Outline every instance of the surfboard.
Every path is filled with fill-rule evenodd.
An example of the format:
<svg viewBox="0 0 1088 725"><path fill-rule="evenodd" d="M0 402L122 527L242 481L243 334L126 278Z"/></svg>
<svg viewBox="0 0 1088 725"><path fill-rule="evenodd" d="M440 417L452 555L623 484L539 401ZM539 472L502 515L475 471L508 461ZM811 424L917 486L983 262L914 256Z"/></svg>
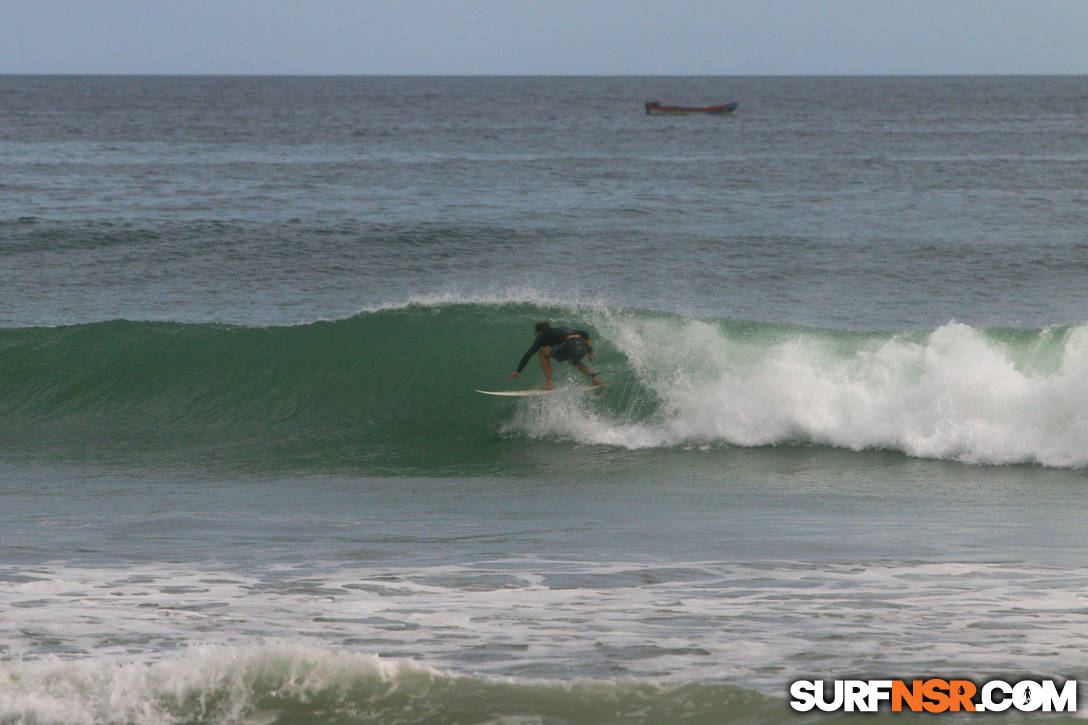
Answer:
<svg viewBox="0 0 1088 725"><path fill-rule="evenodd" d="M475 392L487 395L509 397L520 397L544 395L565 392L585 392L599 389L604 386L583 385L585 386L567 386L554 388L550 390L534 389L529 389L505 391L489 391L476 389Z"/></svg>

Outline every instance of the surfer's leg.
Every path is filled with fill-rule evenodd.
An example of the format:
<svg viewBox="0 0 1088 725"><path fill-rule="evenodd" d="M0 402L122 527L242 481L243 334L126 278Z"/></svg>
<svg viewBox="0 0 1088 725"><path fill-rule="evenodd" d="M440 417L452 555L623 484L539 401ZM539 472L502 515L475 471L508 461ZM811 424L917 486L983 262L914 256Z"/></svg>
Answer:
<svg viewBox="0 0 1088 725"><path fill-rule="evenodd" d="M589 368L585 363L579 362L575 366L589 378L593 384L598 386L604 384L595 374L591 372ZM572 365L574 365L574 361L572 361Z"/></svg>
<svg viewBox="0 0 1088 725"><path fill-rule="evenodd" d="M546 378L546 383L543 389L550 389L554 388L552 379L550 362L549 359L549 347L541 347L539 354L540 363Z"/></svg>

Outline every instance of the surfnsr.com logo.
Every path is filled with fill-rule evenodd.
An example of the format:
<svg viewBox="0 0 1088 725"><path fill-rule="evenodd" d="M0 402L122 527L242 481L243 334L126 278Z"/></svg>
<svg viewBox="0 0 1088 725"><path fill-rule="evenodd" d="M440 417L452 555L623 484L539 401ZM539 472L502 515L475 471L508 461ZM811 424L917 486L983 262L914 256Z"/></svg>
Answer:
<svg viewBox="0 0 1088 725"><path fill-rule="evenodd" d="M797 712L808 712L814 709L826 712L876 712L885 707L893 712L1003 712L1011 709L1022 712L1075 712L1077 708L1077 680L1070 679L1061 684L1054 680L1027 680L1011 683L1000 680L992 680L978 684L969 680L932 678L925 680L838 680L830 682L815 680L798 680L790 684L790 707Z"/></svg>

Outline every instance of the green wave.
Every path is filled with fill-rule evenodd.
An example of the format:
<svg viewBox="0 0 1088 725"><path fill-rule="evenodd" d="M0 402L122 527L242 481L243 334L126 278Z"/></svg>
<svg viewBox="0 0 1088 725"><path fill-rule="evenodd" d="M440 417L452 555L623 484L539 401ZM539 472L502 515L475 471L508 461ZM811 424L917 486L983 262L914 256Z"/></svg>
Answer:
<svg viewBox="0 0 1088 725"><path fill-rule="evenodd" d="M545 317L562 318L562 310L527 304L484 305L459 304L444 306L419 305L362 313L349 319L288 326L253 328L213 324L114 321L53 328L27 328L0 330L0 414L8 453L59 451L75 456L110 459L140 455L208 461L249 460L282 465L364 466L373 470L489 468L488 455L480 450L501 444L496 428L510 411L472 390L513 387L506 378L532 340L532 322Z"/></svg>
<svg viewBox="0 0 1088 725"><path fill-rule="evenodd" d="M855 333L730 320L695 320L657 311L543 305L526 302L442 302L373 310L347 319L258 328L213 324L113 321L62 327L0 329L0 424L6 456L45 456L108 461L183 461L188 463L402 472L458 473L509 472L522 466L510 437L551 443L615 443L626 447L682 445L696 440L745 445L801 440L850 447L870 447L864 439L856 444L848 415L838 430L802 431L794 419L754 420L771 409L796 418L805 412L787 411L778 391L798 382L796 370L780 364L791 355L802 362L812 390L835 385L849 392L849 375L865 376L869 397L915 396L915 408L930 392L915 381L947 347L975 346L948 357L947 368L955 370L973 355L1005 361L1028 381L1058 375L1064 366L1084 364L1070 344L1075 326L1042 330L957 330ZM590 329L597 338L598 370L624 370L603 393L563 402L566 419L557 419L553 401L509 401L480 396L472 390L532 387L542 380L535 360L519 380L506 380L533 339L532 324L541 319ZM720 434L721 423L706 402L725 389L730 422L752 418L752 427L736 434ZM1068 390L1051 385L1038 396L1078 396L1085 389L1069 374ZM879 357L894 345L900 357L884 366ZM585 420L610 434L589 434L577 428ZM557 366L560 379L580 377L565 365ZM1080 429L1066 430L1073 446L1082 438Z"/></svg>

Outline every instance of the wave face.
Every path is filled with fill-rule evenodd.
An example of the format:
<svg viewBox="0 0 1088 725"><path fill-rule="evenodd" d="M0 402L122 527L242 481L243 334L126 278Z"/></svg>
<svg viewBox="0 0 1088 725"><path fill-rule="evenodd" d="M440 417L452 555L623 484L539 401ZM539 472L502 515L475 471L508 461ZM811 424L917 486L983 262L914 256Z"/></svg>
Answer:
<svg viewBox="0 0 1088 725"><path fill-rule="evenodd" d="M884 449L920 457L986 464L1026 463L1079 469L1088 462L1088 325L1032 329L980 329L953 322L930 331L856 333L718 319L693 319L669 313L598 306L562 307L529 302L444 300L407 304L363 312L347 319L277 327L114 321L54 328L19 328L0 331L0 412L8 456L51 454L98 460L162 459L387 472L477 473L517 468L517 449L528 438L556 443L604 445L627 449L817 444L857 450ZM509 401L477 395L474 390L534 386L541 377L535 359L520 380L505 380L532 339L531 324L541 318L594 330L600 355L595 364L612 384L601 393ZM556 379L561 383L580 377L563 364Z"/></svg>

